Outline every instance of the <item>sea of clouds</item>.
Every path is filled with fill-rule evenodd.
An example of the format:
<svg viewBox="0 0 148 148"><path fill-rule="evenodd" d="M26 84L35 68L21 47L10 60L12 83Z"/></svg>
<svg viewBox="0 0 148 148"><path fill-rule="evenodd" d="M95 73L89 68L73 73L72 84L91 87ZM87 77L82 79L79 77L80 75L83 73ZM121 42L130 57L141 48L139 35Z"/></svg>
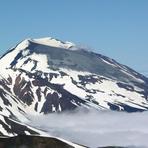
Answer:
<svg viewBox="0 0 148 148"><path fill-rule="evenodd" d="M148 147L148 112L128 113L123 112L101 111L93 111L95 110L88 111L81 109L74 112L56 113L46 115L34 116L29 116L30 120L31 120L28 124L32 126L40 128L46 131L51 135L63 138L70 141L88 146L94 148L100 146L125 146L138 147L142 148L144 147Z"/></svg>

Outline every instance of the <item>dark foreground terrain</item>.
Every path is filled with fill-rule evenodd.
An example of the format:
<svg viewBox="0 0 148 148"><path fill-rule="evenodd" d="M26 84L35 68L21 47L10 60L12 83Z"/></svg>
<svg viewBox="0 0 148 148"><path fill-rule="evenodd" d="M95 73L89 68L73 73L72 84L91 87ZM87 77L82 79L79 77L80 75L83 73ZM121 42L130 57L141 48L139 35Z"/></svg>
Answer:
<svg viewBox="0 0 148 148"><path fill-rule="evenodd" d="M20 135L18 136L6 138L0 138L0 148L74 148L74 147L69 145L66 143L55 138L49 137L30 136L24 135ZM121 148L123 147L118 147L111 146L107 147L102 147L103 148ZM101 148L101 147L97 147L100 148Z"/></svg>
<svg viewBox="0 0 148 148"><path fill-rule="evenodd" d="M73 148L73 147L55 138L46 137L32 136L22 135L17 136L8 138L0 138L0 148Z"/></svg>

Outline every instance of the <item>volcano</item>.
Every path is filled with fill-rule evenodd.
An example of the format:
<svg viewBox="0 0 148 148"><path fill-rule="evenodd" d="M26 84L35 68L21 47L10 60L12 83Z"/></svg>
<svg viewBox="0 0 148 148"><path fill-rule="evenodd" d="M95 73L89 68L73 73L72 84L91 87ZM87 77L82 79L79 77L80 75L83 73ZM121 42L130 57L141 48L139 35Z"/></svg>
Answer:
<svg viewBox="0 0 148 148"><path fill-rule="evenodd" d="M86 109L123 111L130 112L144 111L148 110L148 78L137 72L127 66L120 64L115 60L100 54L79 47L73 43L69 42L65 42L49 37L48 38L34 39L26 39L18 44L13 48L7 51L0 59L0 135L6 137L6 136L27 135L47 135L41 129L37 129L22 123L27 120L26 114L37 115L43 115L56 112L58 113L66 111L71 111L81 107Z"/></svg>

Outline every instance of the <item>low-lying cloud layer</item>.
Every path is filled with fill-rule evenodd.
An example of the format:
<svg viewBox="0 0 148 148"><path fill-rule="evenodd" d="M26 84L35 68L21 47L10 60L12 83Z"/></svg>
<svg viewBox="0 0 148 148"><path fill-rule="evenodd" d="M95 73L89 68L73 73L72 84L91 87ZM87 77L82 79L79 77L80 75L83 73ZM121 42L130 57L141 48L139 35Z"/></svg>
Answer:
<svg viewBox="0 0 148 148"><path fill-rule="evenodd" d="M100 146L108 146L110 145L125 146L148 147L148 112L138 113L134 113L112 112L102 111L98 112L93 110L88 112L89 111L86 111L80 110L73 113L66 113L56 114L58 113L53 114L38 116L33 116L28 117L32 120L30 124L36 126L34 127L39 127L45 130L51 135L60 137L77 143L86 145L93 148Z"/></svg>

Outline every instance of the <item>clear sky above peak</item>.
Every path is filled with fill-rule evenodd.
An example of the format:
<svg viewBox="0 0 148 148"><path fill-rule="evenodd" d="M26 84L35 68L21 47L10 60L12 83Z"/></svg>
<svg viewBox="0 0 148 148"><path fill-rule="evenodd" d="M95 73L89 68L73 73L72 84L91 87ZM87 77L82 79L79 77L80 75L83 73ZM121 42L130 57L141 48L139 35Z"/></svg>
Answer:
<svg viewBox="0 0 148 148"><path fill-rule="evenodd" d="M141 72L148 71L148 57L147 59L148 51L148 0L27 0L23 1L17 0L2 0L0 3L0 44L0 54L2 54L8 49L15 45L22 40L26 38L37 38L50 36L66 41L68 40L83 46L87 46L95 50L100 53L113 58L123 64L125 64Z"/></svg>

